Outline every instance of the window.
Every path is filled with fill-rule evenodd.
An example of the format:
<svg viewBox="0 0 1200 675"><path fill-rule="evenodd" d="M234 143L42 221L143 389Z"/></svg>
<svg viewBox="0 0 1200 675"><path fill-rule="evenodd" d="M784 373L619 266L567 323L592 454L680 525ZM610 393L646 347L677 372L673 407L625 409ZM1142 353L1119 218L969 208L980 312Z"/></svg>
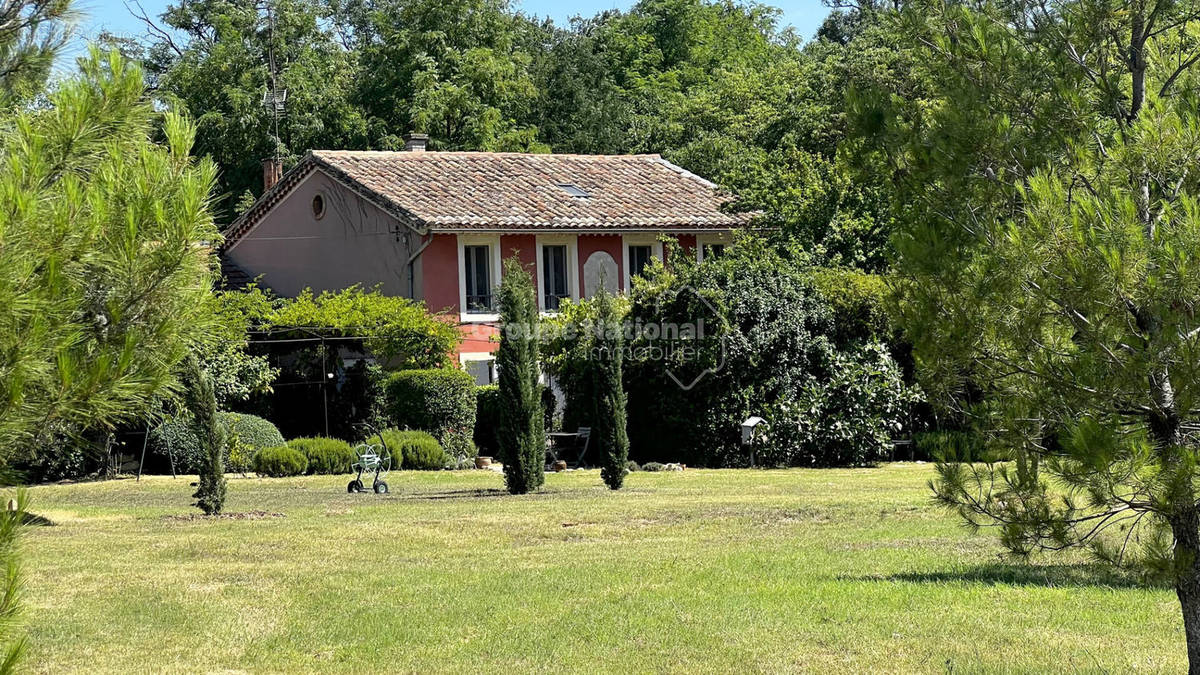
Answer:
<svg viewBox="0 0 1200 675"><path fill-rule="evenodd" d="M490 247L486 245L469 245L463 247L466 293L466 312L491 312L494 308L492 290L490 263Z"/></svg>
<svg viewBox="0 0 1200 675"><path fill-rule="evenodd" d="M630 277L639 276L649 264L654 252L651 245L632 245L628 247L628 254Z"/></svg>
<svg viewBox="0 0 1200 675"><path fill-rule="evenodd" d="M320 194L318 194L313 197L311 204L312 212L315 218L319 220L325 215L326 206L324 196Z"/></svg>
<svg viewBox="0 0 1200 675"><path fill-rule="evenodd" d="M572 184L567 184L565 183L558 186L572 196L579 198L585 198L590 197L590 194L577 186Z"/></svg>
<svg viewBox="0 0 1200 675"><path fill-rule="evenodd" d="M703 252L702 259L707 258L717 258L723 255L725 250L724 244L704 244L702 250Z"/></svg>
<svg viewBox="0 0 1200 675"><path fill-rule="evenodd" d="M497 380L496 376L495 361L490 359L474 359L462 361L465 369L474 379L475 383L480 386L494 384Z"/></svg>
<svg viewBox="0 0 1200 675"><path fill-rule="evenodd" d="M570 297L567 257L568 246L564 245L543 245L542 250L542 277L543 309L547 311L558 311L561 299Z"/></svg>

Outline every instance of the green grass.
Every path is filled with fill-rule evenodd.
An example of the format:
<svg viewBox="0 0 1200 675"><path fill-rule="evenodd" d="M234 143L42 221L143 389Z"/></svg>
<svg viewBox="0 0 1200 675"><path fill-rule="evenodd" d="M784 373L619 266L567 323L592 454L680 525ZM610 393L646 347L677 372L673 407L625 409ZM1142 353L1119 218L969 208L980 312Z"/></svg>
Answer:
<svg viewBox="0 0 1200 675"><path fill-rule="evenodd" d="M925 482L933 474L929 465L893 464L878 469L635 473L617 494L603 488L597 471L550 475L543 493L515 498L502 493L502 476L489 472L392 473L390 496L344 494L345 477L230 480L227 511L279 511L287 517L261 520L185 521L166 517L191 513L188 480L167 477L33 488L33 509L58 525L31 529L27 542L27 621L32 647L25 667L37 671L508 671L970 671L1185 671L1182 626L1172 591L1137 588L1112 575L1056 557L1036 566L1009 563L989 534L972 535L930 502Z"/></svg>

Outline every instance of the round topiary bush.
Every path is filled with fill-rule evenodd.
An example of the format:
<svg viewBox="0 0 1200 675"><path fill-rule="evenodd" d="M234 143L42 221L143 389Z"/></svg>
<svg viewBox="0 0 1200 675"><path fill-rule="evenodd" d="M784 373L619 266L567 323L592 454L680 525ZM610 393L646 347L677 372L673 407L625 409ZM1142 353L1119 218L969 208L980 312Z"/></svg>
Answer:
<svg viewBox="0 0 1200 675"><path fill-rule="evenodd" d="M287 446L304 454L308 463L307 473L320 475L341 474L350 472L350 466L355 460L355 455L349 443L338 439L323 437L295 438L287 442Z"/></svg>
<svg viewBox="0 0 1200 675"><path fill-rule="evenodd" d="M476 386L472 377L464 371L454 369L401 370L389 376L386 386L388 413L392 423L398 427L427 431L437 438L443 449L452 457L471 457L475 451L472 441L476 419Z"/></svg>
<svg viewBox="0 0 1200 675"><path fill-rule="evenodd" d="M424 431L409 431L394 429L389 429L382 432L386 444L393 457L393 468L401 468L415 470L439 470L445 468L451 459L445 452L434 436ZM378 436L368 438L365 442L379 444Z"/></svg>
<svg viewBox="0 0 1200 675"><path fill-rule="evenodd" d="M261 476L274 477L282 477L302 475L307 469L308 461L304 454L297 450L284 446L262 448L253 456L253 470Z"/></svg>
<svg viewBox="0 0 1200 675"><path fill-rule="evenodd" d="M250 470L255 453L264 448L282 446L285 442L280 432L269 420L253 415L228 412L217 413L217 419L225 428L227 444L223 452L225 466L228 471L243 472ZM149 442L151 452L167 460L173 459L177 471L181 473L196 473L200 466L201 452L199 439L189 420L170 419L163 422L151 431Z"/></svg>

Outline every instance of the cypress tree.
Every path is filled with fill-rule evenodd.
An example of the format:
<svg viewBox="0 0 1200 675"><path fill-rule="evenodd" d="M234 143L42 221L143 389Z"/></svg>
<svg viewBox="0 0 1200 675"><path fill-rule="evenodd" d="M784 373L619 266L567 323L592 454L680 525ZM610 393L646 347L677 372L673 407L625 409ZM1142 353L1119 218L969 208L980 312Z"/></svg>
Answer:
<svg viewBox="0 0 1200 675"><path fill-rule="evenodd" d="M628 440L626 424L626 398L622 380L623 352L623 332L618 320L611 296L601 287L594 300L596 309L595 332L595 348L590 363L594 408L591 441L599 453L601 461L601 474L605 483L613 490L619 489L623 484L628 458Z"/></svg>
<svg viewBox="0 0 1200 675"><path fill-rule="evenodd" d="M523 494L540 487L544 480L545 435L539 378L537 328L538 312L531 277L515 257L505 262L504 279L499 290L499 304L501 323L501 338L496 360L499 378L500 415L497 438L501 459L504 465L507 490L513 494Z"/></svg>
<svg viewBox="0 0 1200 675"><path fill-rule="evenodd" d="M226 483L222 453L225 445L225 431L218 421L214 391L210 379L201 369L198 359L193 355L186 359L183 379L186 387L185 395L187 407L194 420L195 427L203 452L197 491L193 496L196 500L195 505L208 515L220 514L226 497Z"/></svg>

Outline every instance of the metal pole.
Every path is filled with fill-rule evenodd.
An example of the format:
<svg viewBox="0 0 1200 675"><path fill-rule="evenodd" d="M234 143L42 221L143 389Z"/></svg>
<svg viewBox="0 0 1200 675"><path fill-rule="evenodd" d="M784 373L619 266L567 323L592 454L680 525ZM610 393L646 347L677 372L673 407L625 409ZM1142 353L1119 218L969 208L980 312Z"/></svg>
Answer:
<svg viewBox="0 0 1200 675"><path fill-rule="evenodd" d="M147 424L144 434L143 446L141 454L136 482L139 482L142 474L146 449L148 442L149 428Z"/></svg>
<svg viewBox="0 0 1200 675"><path fill-rule="evenodd" d="M327 399L327 388L328 374L326 366L326 349L324 337L322 337L321 347L322 363L322 370L321 375L322 385L323 405L324 423L325 437L329 436L328 406Z"/></svg>

